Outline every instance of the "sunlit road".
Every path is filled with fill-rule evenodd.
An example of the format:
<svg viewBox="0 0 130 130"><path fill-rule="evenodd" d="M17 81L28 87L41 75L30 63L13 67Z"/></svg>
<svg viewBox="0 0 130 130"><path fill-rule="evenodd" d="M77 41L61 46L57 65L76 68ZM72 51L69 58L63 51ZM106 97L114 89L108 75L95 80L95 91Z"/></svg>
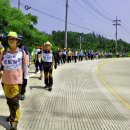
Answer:
<svg viewBox="0 0 130 130"><path fill-rule="evenodd" d="M127 106L130 110L130 68L129 70L130 66L130 59L128 58L124 58L124 59L108 60L103 61L99 66L99 73L102 77L102 78L105 82L105 86L111 89L112 89L112 94L114 91L114 96L119 96L118 99L125 105L126 102L126 108Z"/></svg>
<svg viewBox="0 0 130 130"><path fill-rule="evenodd" d="M129 70L130 63L130 59L111 59L105 60L84 61L76 63L66 64L57 68L57 70L54 70L54 84L52 92L43 89L44 83L38 79L39 74L29 78L29 84L27 90L26 98L24 101L20 101L21 107L21 116L20 121L18 126L18 130L130 130L130 112L129 108L130 98L129 84L130 76L130 68ZM8 115L8 107L7 107L5 98L2 94L0 97L0 130L4 130L9 127L8 123L5 120Z"/></svg>

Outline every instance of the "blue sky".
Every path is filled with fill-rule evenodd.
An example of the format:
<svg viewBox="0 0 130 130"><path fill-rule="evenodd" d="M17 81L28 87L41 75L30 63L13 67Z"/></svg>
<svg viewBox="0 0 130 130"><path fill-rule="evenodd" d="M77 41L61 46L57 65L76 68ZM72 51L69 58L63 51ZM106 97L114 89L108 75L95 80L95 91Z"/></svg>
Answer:
<svg viewBox="0 0 130 130"><path fill-rule="evenodd" d="M116 19L116 17L121 20L121 26L118 26L118 39L122 39L130 43L130 0L69 0L68 21L72 23L92 30L103 35L104 36L110 39L115 39L115 27L111 24L113 24L112 20ZM22 5L28 5L34 8L51 15L64 20L65 18L65 6L66 0L21 0ZM53 29L54 30L58 31L59 30L63 31L65 27L65 23L61 21L49 17L31 9L27 11L24 8L24 6L20 6L23 13L30 13L38 16L38 23L35 27L40 31L44 31L48 33L51 33ZM68 31L72 31L79 32L87 33L91 32L91 31L68 24ZM17 0L11 0L12 2L12 7L17 7Z"/></svg>

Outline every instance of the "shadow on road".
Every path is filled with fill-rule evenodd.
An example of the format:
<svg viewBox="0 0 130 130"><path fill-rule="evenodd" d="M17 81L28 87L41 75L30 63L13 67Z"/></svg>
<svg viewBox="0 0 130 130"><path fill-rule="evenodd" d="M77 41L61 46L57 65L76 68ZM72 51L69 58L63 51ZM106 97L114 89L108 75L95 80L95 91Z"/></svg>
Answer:
<svg viewBox="0 0 130 130"><path fill-rule="evenodd" d="M34 76L36 77L29 77L33 79L33 78L38 79L40 78L38 77Z"/></svg>
<svg viewBox="0 0 130 130"><path fill-rule="evenodd" d="M5 99L7 98L3 95L0 95L0 99Z"/></svg>
<svg viewBox="0 0 130 130"><path fill-rule="evenodd" d="M34 73L35 74L34 70L33 72L31 71L30 71L29 73Z"/></svg>
<svg viewBox="0 0 130 130"><path fill-rule="evenodd" d="M7 117L5 116L0 116L0 126L1 126L7 130L11 129L10 128L10 125L9 124L6 120Z"/></svg>
<svg viewBox="0 0 130 130"><path fill-rule="evenodd" d="M44 86L30 86L30 89L43 89L44 90L44 88L43 88Z"/></svg>

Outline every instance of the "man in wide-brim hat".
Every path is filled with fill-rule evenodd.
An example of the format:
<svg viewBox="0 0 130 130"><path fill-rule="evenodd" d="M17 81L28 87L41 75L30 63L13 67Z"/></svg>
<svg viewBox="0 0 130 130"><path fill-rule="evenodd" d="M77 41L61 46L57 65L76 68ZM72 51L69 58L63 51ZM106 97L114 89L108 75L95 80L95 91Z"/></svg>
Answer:
<svg viewBox="0 0 130 130"><path fill-rule="evenodd" d="M51 49L52 45L48 40L45 44L44 42L44 50L42 54L43 69L44 71L44 82L46 86L44 88L48 89L50 92L52 90L53 80L52 71L53 73L53 64L56 70L57 66L57 61L55 56Z"/></svg>

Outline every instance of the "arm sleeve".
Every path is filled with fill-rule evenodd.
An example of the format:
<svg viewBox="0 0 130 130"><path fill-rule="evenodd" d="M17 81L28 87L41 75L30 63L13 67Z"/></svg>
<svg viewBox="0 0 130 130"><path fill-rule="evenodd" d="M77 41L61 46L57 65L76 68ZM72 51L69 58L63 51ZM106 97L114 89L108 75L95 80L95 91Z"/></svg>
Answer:
<svg viewBox="0 0 130 130"><path fill-rule="evenodd" d="M0 55L0 72L2 69L2 63L3 51Z"/></svg>
<svg viewBox="0 0 130 130"><path fill-rule="evenodd" d="M53 63L57 68L57 57L55 53L53 51Z"/></svg>
<svg viewBox="0 0 130 130"><path fill-rule="evenodd" d="M29 64L28 58L25 52L23 54L23 67L24 79L27 79L28 77L28 62Z"/></svg>

